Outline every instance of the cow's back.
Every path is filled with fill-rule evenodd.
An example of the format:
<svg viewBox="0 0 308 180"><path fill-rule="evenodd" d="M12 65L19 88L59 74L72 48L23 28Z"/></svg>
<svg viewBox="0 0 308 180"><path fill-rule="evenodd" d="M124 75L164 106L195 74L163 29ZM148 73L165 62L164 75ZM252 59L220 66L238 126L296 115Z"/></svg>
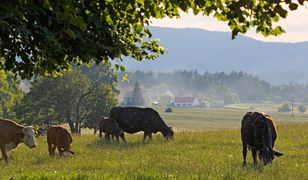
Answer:
<svg viewBox="0 0 308 180"><path fill-rule="evenodd" d="M110 113L110 117L116 120L121 128L123 128L124 131L128 133L134 133L140 131L144 131L146 128L153 127L155 128L156 124L160 124L162 121L157 112L151 108L130 107L115 107L111 109Z"/></svg>
<svg viewBox="0 0 308 180"><path fill-rule="evenodd" d="M266 126L270 128L270 132L269 132L272 138L273 142L274 142L277 136L277 133L275 125L273 120L272 117L264 113L260 112L249 112L247 113L246 113L244 117L243 117L241 129L241 135L242 141L249 145L254 147L259 145L262 140L263 135L265 130L267 130ZM261 126L263 127L261 129L260 125Z"/></svg>
<svg viewBox="0 0 308 180"><path fill-rule="evenodd" d="M254 133L253 135L254 127L254 121L255 121L253 117L253 113L251 112L247 112L249 113L246 113L242 120L241 125L241 137L242 141L250 145L253 144L254 144Z"/></svg>
<svg viewBox="0 0 308 180"><path fill-rule="evenodd" d="M11 120L4 119L0 119L0 143L4 143L5 144L11 142L16 134L16 133L21 132L22 132L23 126L22 126Z"/></svg>
<svg viewBox="0 0 308 180"><path fill-rule="evenodd" d="M118 123L120 127L122 127L125 132L130 133L134 133L140 131L142 131L143 123L142 124L143 115L142 111L140 108L132 107L115 107L111 109L110 114L110 118L111 118L115 119Z"/></svg>
<svg viewBox="0 0 308 180"><path fill-rule="evenodd" d="M49 144L53 144L57 146L61 146L62 147L67 146L71 144L73 140L70 133L69 134L68 130L60 126L53 126L47 129L47 143Z"/></svg>

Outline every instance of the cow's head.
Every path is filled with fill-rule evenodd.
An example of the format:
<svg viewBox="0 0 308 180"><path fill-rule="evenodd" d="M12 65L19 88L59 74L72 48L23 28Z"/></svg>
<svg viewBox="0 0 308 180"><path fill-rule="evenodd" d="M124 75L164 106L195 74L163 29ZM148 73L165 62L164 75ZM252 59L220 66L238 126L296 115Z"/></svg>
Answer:
<svg viewBox="0 0 308 180"><path fill-rule="evenodd" d="M281 153L277 152L273 150L273 144L274 144L272 136L274 131L271 127L270 125L271 121L270 121L264 116L263 115L264 119L262 122L262 133L261 131L262 137L262 150L260 151L260 155L263 161L264 165L266 165L272 162L275 156L277 156L278 157L284 155Z"/></svg>
<svg viewBox="0 0 308 180"><path fill-rule="evenodd" d="M273 160L275 156L279 157L283 155L282 153L276 151L271 148L268 148L268 147L264 150L263 151L260 155L262 159L265 166L273 161Z"/></svg>
<svg viewBox="0 0 308 180"><path fill-rule="evenodd" d="M168 127L163 133L163 136L168 140L173 140L174 134L174 130L173 132L172 127Z"/></svg>
<svg viewBox="0 0 308 180"><path fill-rule="evenodd" d="M36 136L35 132L31 126L25 126L23 129L23 139L22 141L30 148L34 148L36 147L35 136Z"/></svg>
<svg viewBox="0 0 308 180"><path fill-rule="evenodd" d="M74 155L75 153L73 151L69 150L65 151L62 152L63 157L70 157Z"/></svg>

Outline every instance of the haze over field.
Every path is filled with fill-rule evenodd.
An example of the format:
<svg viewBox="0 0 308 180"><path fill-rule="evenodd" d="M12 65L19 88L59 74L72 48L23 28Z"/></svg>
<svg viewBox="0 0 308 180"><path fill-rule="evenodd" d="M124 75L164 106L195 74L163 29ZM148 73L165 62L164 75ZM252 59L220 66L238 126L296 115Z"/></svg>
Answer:
<svg viewBox="0 0 308 180"><path fill-rule="evenodd" d="M225 32L216 32L199 29L190 28L180 29L172 28L150 27L153 37L161 39L161 45L168 49L167 53L160 56L158 60L154 61L150 61L138 62L131 59L127 59L123 63L126 67L128 71L135 70L167 72L180 69L190 70L195 69L202 73L207 71L212 72L219 72L223 71L227 73L234 71L241 71L253 74L275 85L294 83L308 83L308 41L297 43L275 43L265 42L242 36L238 36L235 40L231 40L231 33Z"/></svg>

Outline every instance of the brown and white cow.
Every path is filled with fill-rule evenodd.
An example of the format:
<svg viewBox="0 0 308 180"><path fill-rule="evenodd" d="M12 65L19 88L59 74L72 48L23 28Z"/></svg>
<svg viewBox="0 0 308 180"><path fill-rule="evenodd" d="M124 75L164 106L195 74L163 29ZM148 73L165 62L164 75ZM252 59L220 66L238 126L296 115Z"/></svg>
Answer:
<svg viewBox="0 0 308 180"><path fill-rule="evenodd" d="M35 140L35 132L31 126L23 126L11 120L4 119L0 119L0 147L2 155L2 160L3 158L7 164L8 160L7 152L17 147L19 143L22 143L26 144L29 148L34 148L37 146Z"/></svg>
<svg viewBox="0 0 308 180"><path fill-rule="evenodd" d="M259 112L247 112L242 120L241 129L241 136L243 148L243 165L244 167L246 164L247 147L252 151L253 161L254 159L254 165L258 164L257 163L257 154L258 152L259 159L263 161L264 165L271 163L274 158L274 155L278 157L284 154L277 152L273 149L274 147L275 141L277 137L277 131L272 117L267 114Z"/></svg>
<svg viewBox="0 0 308 180"><path fill-rule="evenodd" d="M56 147L57 148L60 156L62 156L66 154L74 154L70 147L73 140L71 135L68 131L68 130L63 127L59 126L51 126L51 127L47 129L47 139L48 149L50 157L53 157L55 152Z"/></svg>

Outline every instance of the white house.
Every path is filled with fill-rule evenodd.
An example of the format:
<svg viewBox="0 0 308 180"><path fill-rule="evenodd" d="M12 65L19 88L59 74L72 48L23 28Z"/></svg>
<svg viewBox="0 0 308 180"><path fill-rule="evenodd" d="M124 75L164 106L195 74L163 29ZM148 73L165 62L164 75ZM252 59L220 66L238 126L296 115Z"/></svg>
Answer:
<svg viewBox="0 0 308 180"><path fill-rule="evenodd" d="M170 104L174 107L198 107L200 106L200 102L199 102L198 98L192 97L175 97L173 102Z"/></svg>

